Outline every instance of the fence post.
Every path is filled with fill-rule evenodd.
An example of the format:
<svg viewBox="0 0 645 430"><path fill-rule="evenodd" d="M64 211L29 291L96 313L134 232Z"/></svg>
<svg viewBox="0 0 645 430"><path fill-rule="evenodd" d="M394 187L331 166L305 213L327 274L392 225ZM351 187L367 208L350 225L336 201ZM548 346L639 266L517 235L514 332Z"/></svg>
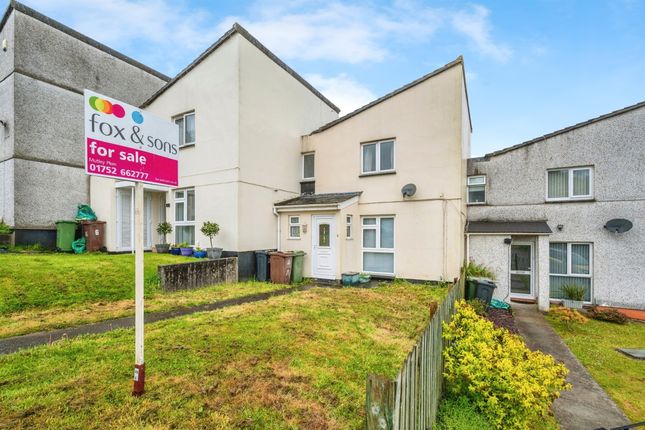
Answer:
<svg viewBox="0 0 645 430"><path fill-rule="evenodd" d="M366 399L367 415L366 430L393 430L393 416L395 404L396 382L385 376L369 374L367 381L367 394Z"/></svg>

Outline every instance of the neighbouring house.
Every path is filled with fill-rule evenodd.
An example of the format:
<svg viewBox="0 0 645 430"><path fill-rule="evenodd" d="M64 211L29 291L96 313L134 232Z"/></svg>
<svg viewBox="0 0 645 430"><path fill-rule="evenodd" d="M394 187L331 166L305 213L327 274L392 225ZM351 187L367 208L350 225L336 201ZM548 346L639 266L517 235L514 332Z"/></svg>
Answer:
<svg viewBox="0 0 645 430"><path fill-rule="evenodd" d="M645 309L645 270L644 266L645 220L645 101L482 157L468 160L468 201L467 258L492 268L497 278L496 298L537 301L540 309L547 310L551 302L563 298L562 286L574 284L584 287L586 303L616 307ZM634 227L621 233L607 225L609 220L624 219Z"/></svg>
<svg viewBox="0 0 645 430"><path fill-rule="evenodd" d="M48 247L55 246L55 221L62 219L74 219L77 205L90 201L90 179L84 172L83 117L83 90L87 88L136 105L142 103L170 79L166 76L91 39L15 1L11 1L0 23L0 189L0 217L16 228L16 244L39 243Z"/></svg>
<svg viewBox="0 0 645 430"><path fill-rule="evenodd" d="M338 280L343 272L365 272L381 277L397 277L418 280L450 280L458 276L464 257L464 229L466 217L465 178L470 146L471 124L464 72L463 59L458 59L363 107L315 130L302 138L302 195L276 203L275 208L280 220L278 227L278 247L283 250L305 250L304 275L313 278Z"/></svg>

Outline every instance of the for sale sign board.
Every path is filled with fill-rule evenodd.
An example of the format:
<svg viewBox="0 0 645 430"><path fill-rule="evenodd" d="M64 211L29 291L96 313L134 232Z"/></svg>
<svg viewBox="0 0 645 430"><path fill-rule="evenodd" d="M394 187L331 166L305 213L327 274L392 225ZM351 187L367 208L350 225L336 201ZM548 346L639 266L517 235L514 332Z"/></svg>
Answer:
<svg viewBox="0 0 645 430"><path fill-rule="evenodd" d="M154 116L138 108L85 89L84 94L85 141L86 157L85 165L87 174L171 187L178 186L178 159L179 141L178 126L170 122Z"/></svg>

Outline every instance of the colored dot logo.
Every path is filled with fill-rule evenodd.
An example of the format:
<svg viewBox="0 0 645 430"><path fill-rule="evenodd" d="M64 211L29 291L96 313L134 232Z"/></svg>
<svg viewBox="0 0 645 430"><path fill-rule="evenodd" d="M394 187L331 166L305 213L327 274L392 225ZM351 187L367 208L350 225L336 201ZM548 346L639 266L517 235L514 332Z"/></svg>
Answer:
<svg viewBox="0 0 645 430"><path fill-rule="evenodd" d="M125 116L125 112L124 108L120 105L115 103L114 104L104 99L95 96L91 96L89 100L89 105L95 110L102 113L114 115L118 118L122 118ZM143 120L142 116L140 120Z"/></svg>
<svg viewBox="0 0 645 430"><path fill-rule="evenodd" d="M142 124L144 120L144 118L140 111L135 111L133 112L132 113L132 120L137 124Z"/></svg>

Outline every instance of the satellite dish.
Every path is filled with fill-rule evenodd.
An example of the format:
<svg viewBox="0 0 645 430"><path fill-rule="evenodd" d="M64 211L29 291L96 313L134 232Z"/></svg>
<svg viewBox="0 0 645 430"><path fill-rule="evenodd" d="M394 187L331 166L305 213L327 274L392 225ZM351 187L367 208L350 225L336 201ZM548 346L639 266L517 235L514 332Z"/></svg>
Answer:
<svg viewBox="0 0 645 430"><path fill-rule="evenodd" d="M611 232L616 233L623 233L629 231L633 226L632 222L626 219L613 219L604 224L604 228Z"/></svg>
<svg viewBox="0 0 645 430"><path fill-rule="evenodd" d="M417 189L415 184L410 183L402 187L401 191L404 198L405 197L411 197L416 193L416 189Z"/></svg>

